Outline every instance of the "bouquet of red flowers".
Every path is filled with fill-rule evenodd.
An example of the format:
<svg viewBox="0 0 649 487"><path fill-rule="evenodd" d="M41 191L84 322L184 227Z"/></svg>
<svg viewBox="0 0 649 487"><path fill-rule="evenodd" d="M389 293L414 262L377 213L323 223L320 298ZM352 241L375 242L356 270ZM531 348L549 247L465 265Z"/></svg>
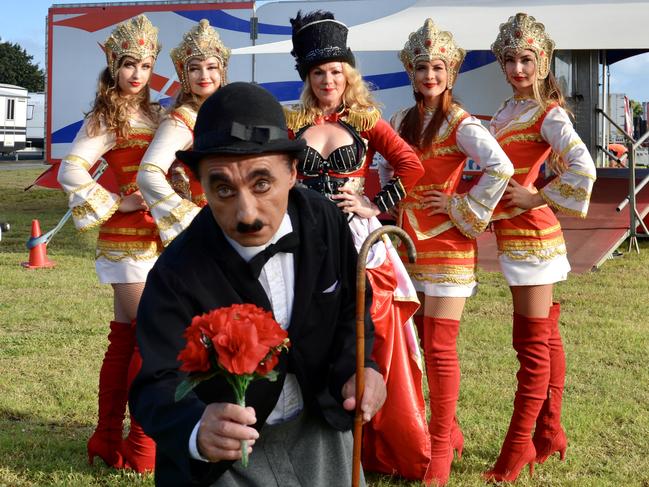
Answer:
<svg viewBox="0 0 649 487"><path fill-rule="evenodd" d="M245 406L245 395L248 385L254 380L264 378L274 382L277 378L277 373L274 369L278 362L281 350L287 350L290 345L288 334L273 318L271 313L251 304L234 304L230 306L217 309L193 318L191 323L184 333L187 343L177 358L181 361L180 370L190 373L178 386L174 398L179 401L201 382L221 374L233 388L237 402L240 406ZM248 466L247 442L242 441L242 465Z"/></svg>

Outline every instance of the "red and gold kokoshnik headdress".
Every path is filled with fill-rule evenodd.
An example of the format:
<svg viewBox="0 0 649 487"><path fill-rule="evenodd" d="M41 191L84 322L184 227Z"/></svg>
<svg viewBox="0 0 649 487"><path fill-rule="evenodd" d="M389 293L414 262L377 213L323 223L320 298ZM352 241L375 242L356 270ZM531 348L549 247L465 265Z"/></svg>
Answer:
<svg viewBox="0 0 649 487"><path fill-rule="evenodd" d="M545 31L545 26L533 17L525 13L518 13L514 16L510 17L506 23L500 25L499 29L499 33L491 48L500 63L504 72L505 69L505 55L507 51L519 52L523 50L530 50L535 53L537 62L537 75L539 79L544 79L548 76L550 69L550 65L555 44Z"/></svg>
<svg viewBox="0 0 649 487"><path fill-rule="evenodd" d="M437 28L432 19L428 18L424 23L424 25L416 31L411 33L404 47L399 53L399 57L403 64L410 78L411 82L414 87L414 73L416 65L418 61L431 61L439 59L445 63L448 74L447 88L452 88L466 53L464 49L460 48L455 42L451 33L447 31L441 31Z"/></svg>
<svg viewBox="0 0 649 487"><path fill-rule="evenodd" d="M116 81L120 60L126 56L130 56L137 60L142 60L150 56L155 60L160 51L161 47L158 41L158 29L151 24L147 17L142 14L121 23L114 29L102 47L106 55L108 65L112 78Z"/></svg>
<svg viewBox="0 0 649 487"><path fill-rule="evenodd" d="M180 81L185 92L189 93L191 90L187 76L187 62L192 58L196 58L202 60L212 57L217 58L225 71L231 54L230 49L223 44L217 31L210 25L208 20L202 19L199 23L183 36L182 42L175 48L171 50L170 55Z"/></svg>

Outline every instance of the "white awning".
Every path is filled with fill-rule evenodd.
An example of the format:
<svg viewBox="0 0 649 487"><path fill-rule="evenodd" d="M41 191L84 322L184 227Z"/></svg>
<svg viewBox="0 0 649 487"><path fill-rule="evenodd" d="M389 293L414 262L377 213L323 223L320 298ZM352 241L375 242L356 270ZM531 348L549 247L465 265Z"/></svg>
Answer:
<svg viewBox="0 0 649 487"><path fill-rule="evenodd" d="M558 49L573 50L586 49L590 50L609 49L649 49L649 2L642 0L611 1L583 0L535 0L509 0L496 2L489 0L418 0L414 5L397 13L369 22L350 27L348 42L353 51L396 51L402 48L409 34L423 24L424 19L430 16L441 29L451 31L459 45L468 50L489 50L498 33L498 26L517 12L526 12L544 24ZM289 53L292 49L291 40L234 49L233 54ZM344 9L353 8L353 1L348 1Z"/></svg>

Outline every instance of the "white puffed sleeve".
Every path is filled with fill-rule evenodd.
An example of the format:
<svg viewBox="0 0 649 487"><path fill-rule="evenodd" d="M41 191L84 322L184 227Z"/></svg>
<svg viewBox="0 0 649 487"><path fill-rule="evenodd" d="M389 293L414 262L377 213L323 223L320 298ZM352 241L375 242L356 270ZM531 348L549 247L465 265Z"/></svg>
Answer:
<svg viewBox="0 0 649 487"><path fill-rule="evenodd" d="M551 146L555 153L561 157L567 165L567 169L551 182L540 190L541 195L548 205L568 214L586 218L592 189L596 176L596 171L594 163L588 150L577 134L565 110L560 107L556 107L547 114L541 128L541 135Z"/></svg>
<svg viewBox="0 0 649 487"><path fill-rule="evenodd" d="M197 205L177 194L168 182L167 174L175 158L176 151L188 149L193 144L193 135L190 129L182 122L172 117L167 117L161 123L141 162L137 177L137 183L143 196L158 227L161 240L165 246L188 226L200 209Z"/></svg>
<svg viewBox="0 0 649 487"><path fill-rule="evenodd" d="M63 158L59 168L57 179L60 184L68 195L68 205L71 210L74 223L77 229L85 231L100 225L111 217L118 209L121 199L119 195L110 192L92 179L89 170L101 156L110 150L116 144L116 137L113 131L108 132L102 124L96 135L89 136L87 132L87 119L86 119L74 140L70 153Z"/></svg>
<svg viewBox="0 0 649 487"><path fill-rule="evenodd" d="M478 164L483 171L478 182L467 193L454 195L449 198L447 209L449 217L456 227L466 236L474 238L484 231L488 224L494 209L505 191L509 180L514 173L513 165L503 150L495 139L476 117L468 117L458 125L456 140L459 149Z"/></svg>

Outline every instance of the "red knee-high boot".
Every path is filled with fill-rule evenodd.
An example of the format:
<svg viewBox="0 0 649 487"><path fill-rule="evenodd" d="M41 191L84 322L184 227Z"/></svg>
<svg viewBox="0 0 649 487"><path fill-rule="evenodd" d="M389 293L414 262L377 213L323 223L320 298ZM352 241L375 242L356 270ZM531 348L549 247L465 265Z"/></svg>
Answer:
<svg viewBox="0 0 649 487"><path fill-rule="evenodd" d="M123 460L120 450L127 397L127 381L129 365L133 351L135 340L131 324L111 321L108 338L109 344L100 370L98 402L98 423L95 431L88 441L87 448L89 463L93 463L94 457L99 456L107 465L117 468L122 468Z"/></svg>
<svg viewBox="0 0 649 487"><path fill-rule="evenodd" d="M451 433L455 415L460 382L460 371L456 349L456 342L459 330L459 321L447 319L424 317L424 352L429 390L429 398L431 413L429 428L431 436L431 459L423 481L427 485L444 485L448 482L453 456L453 447L451 443Z"/></svg>
<svg viewBox="0 0 649 487"><path fill-rule="evenodd" d="M153 471L155 466L155 456L156 446L154 441L145 434L140 424L131 416L130 421L130 430L127 437L122 443L122 455L124 459L124 468L131 469L139 473ZM136 344L129 368L129 379L128 383L129 387L139 371L142 365L142 359Z"/></svg>
<svg viewBox="0 0 649 487"><path fill-rule="evenodd" d="M559 452L561 461L565 458L565 453L567 446L567 438L564 430L561 425L561 413L566 367L565 354L559 329L560 303L553 303L549 316L552 326L549 342L550 350L550 377L547 395L540 413L537 419L533 440L536 451L536 463L544 463L554 452Z"/></svg>
<svg viewBox="0 0 649 487"><path fill-rule="evenodd" d="M531 318L514 313L513 344L520 365L517 375L518 385L514 402L514 409L507 434L503 443L499 457L494 467L484 474L485 479L491 481L515 481L525 464L530 464L530 472L532 476L536 452L531 435L536 420L546 397L550 373L549 334L552 325L549 318Z"/></svg>

